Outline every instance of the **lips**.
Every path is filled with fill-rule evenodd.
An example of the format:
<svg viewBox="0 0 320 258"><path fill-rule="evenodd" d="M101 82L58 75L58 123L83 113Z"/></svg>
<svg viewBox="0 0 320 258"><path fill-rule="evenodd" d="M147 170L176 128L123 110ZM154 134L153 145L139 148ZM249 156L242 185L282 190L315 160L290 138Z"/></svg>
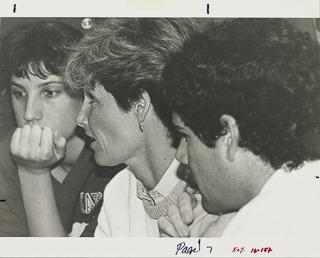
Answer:
<svg viewBox="0 0 320 258"><path fill-rule="evenodd" d="M90 138L92 141L95 140L95 139L91 133L85 132L86 136Z"/></svg>
<svg viewBox="0 0 320 258"><path fill-rule="evenodd" d="M93 148L97 145L96 144L95 140L93 140L90 145L90 148L93 149L95 149Z"/></svg>
<svg viewBox="0 0 320 258"><path fill-rule="evenodd" d="M95 139L92 134L91 134L87 132L85 132L86 136L90 139L90 148L92 148L92 146L95 141Z"/></svg>

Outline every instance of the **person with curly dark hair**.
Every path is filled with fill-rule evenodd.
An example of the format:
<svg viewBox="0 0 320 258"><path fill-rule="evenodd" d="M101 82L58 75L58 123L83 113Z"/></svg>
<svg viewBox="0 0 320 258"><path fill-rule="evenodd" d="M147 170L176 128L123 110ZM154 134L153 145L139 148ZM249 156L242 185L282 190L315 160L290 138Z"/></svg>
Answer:
<svg viewBox="0 0 320 258"><path fill-rule="evenodd" d="M234 212L226 226L221 228L222 237L319 237L320 202L315 197L320 195L319 112L319 44L311 39L310 35L295 29L284 19L238 19L224 22L218 26L209 26L206 32L197 34L187 41L181 52L173 56L164 69L163 76L163 90L174 111L173 121L182 138L175 157L183 163L189 165L202 196L202 203L205 210L213 214L230 214ZM161 223L162 228L168 231L186 226L181 221L173 219L172 225L163 217ZM215 235L215 225L207 230ZM191 209L189 200L189 213Z"/></svg>

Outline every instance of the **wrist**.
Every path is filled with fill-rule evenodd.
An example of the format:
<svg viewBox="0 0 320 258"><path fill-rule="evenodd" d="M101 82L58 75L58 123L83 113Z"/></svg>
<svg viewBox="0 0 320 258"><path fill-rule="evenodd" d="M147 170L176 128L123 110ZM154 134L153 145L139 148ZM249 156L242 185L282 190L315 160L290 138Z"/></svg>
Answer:
<svg viewBox="0 0 320 258"><path fill-rule="evenodd" d="M20 175L26 175L43 176L50 175L50 168L34 168L22 166L18 165L18 171Z"/></svg>

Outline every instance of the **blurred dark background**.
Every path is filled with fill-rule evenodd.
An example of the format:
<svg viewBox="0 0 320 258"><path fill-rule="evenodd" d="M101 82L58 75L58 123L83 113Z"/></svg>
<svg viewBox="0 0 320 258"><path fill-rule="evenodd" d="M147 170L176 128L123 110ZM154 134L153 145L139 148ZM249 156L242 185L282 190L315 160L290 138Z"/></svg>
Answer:
<svg viewBox="0 0 320 258"><path fill-rule="evenodd" d="M1 37L10 31L11 28L20 24L31 23L41 20L50 21L57 21L65 23L72 26L81 31L85 34L90 30L91 18L68 18L62 17L64 18L0 18L0 37ZM15 126L10 100L10 96L9 92L0 92L0 136L10 128ZM319 41L320 33L320 24L319 19L310 19L312 18L304 19L299 18L295 19L288 19L290 23L291 23L300 30L309 32L311 36ZM218 23L225 19L220 18L218 19L202 18L198 18L197 20L201 26L205 26L206 23L213 20L213 21ZM6 88L0 85L0 89Z"/></svg>

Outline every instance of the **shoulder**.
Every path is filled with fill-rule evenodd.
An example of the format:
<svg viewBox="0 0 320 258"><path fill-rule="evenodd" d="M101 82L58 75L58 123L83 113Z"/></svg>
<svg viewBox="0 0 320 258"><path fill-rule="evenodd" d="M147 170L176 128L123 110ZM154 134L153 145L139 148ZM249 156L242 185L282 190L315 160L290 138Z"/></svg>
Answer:
<svg viewBox="0 0 320 258"><path fill-rule="evenodd" d="M319 161L312 164L307 164L301 168L288 173L283 171L278 170L264 190L257 196L241 209L229 224L224 232L223 236L230 237L311 237L315 236L320 237L320 232L317 230L320 226L319 218L320 216L320 203L315 196L320 196L320 178L317 182L316 174L320 172Z"/></svg>
<svg viewBox="0 0 320 258"><path fill-rule="evenodd" d="M12 135L14 131L14 128L5 134L1 136L0 141L0 198L7 201L0 203L0 236L28 236L27 228L27 224L25 216L21 193L20 184L17 168L11 158L10 151L10 144Z"/></svg>
<svg viewBox="0 0 320 258"><path fill-rule="evenodd" d="M135 190L136 188L136 179L132 172L127 168L124 168L114 176L105 189L105 193L120 192L124 191L125 192L126 192L133 187Z"/></svg>
<svg viewBox="0 0 320 258"><path fill-rule="evenodd" d="M0 140L0 162L8 160L10 157L10 145L12 136L14 132L15 128L14 128L5 133L6 134L1 135Z"/></svg>
<svg viewBox="0 0 320 258"><path fill-rule="evenodd" d="M0 189L1 193L3 193L5 189L9 187L8 184L9 181L14 181L16 184L19 180L18 177L17 168L12 159L10 153L10 144L12 135L14 131L15 130L10 130L4 135L0 138Z"/></svg>

